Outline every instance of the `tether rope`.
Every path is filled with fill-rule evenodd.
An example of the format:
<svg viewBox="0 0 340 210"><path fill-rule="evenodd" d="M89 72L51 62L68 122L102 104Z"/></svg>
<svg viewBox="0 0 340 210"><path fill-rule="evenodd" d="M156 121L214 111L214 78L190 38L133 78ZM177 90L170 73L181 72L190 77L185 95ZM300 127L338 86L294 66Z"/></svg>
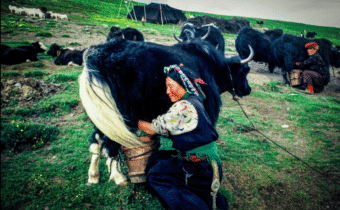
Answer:
<svg viewBox="0 0 340 210"><path fill-rule="evenodd" d="M308 167L312 169L316 172L320 174L322 176L332 181L336 184L340 186L340 182L337 181L329 177L325 174L313 167L303 160L290 152L282 146L277 143L268 137L257 129L256 128L253 123L248 116L239 102L239 98L236 96L235 89L233 83L233 79L229 66L229 64L227 64L228 69L232 88L232 92L233 100L236 101L241 108L244 114L250 122L251 123L253 127L248 126L238 123L237 123L232 119L230 119L223 117L220 116L221 118L236 124L241 125L250 129L250 131L256 131L270 141L293 157L305 164Z"/></svg>

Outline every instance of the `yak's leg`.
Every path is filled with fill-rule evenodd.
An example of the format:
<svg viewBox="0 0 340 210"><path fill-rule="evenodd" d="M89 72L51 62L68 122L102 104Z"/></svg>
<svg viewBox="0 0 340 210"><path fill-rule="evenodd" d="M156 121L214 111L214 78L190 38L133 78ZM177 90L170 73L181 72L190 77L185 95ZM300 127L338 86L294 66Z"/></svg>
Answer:
<svg viewBox="0 0 340 210"><path fill-rule="evenodd" d="M284 62L285 62L283 67L282 70L282 74L284 82L288 87L290 85L289 76L290 72L294 69L295 63L293 62L291 57L290 56L286 56L288 57L285 57Z"/></svg>
<svg viewBox="0 0 340 210"><path fill-rule="evenodd" d="M269 61L268 64L270 66L268 66L270 73L273 73L275 69L275 63L273 61Z"/></svg>
<svg viewBox="0 0 340 210"><path fill-rule="evenodd" d="M102 147L102 140L100 137L100 135L97 129L95 129L97 130L93 133L92 138L90 145L90 152L94 153L92 155L90 166L88 173L88 184L95 184L99 183L100 178L99 171L99 166L100 154Z"/></svg>
<svg viewBox="0 0 340 210"><path fill-rule="evenodd" d="M121 171L120 168L120 162L118 159L112 158L108 158L106 162L110 175L109 181L114 180L117 186L118 185L123 186L127 184L127 179Z"/></svg>
<svg viewBox="0 0 340 210"><path fill-rule="evenodd" d="M103 142L103 154L108 158L106 162L110 176L109 181L114 180L116 184L122 186L127 184L127 179L122 172L121 173L120 167L119 150L121 146L117 143L113 141L112 141L105 136L104 135Z"/></svg>
<svg viewBox="0 0 340 210"><path fill-rule="evenodd" d="M69 66L80 66L78 64L74 63L71 61L66 65Z"/></svg>

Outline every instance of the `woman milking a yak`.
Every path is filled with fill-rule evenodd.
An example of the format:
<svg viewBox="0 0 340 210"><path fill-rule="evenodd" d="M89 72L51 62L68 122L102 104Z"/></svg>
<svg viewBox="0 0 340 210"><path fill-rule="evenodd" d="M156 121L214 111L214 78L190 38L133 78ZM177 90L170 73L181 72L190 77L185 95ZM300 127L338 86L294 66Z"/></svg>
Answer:
<svg viewBox="0 0 340 210"><path fill-rule="evenodd" d="M300 77L297 78L299 85L294 86L302 92L308 94L318 93L323 91L324 87L329 83L330 79L330 75L328 70L324 61L318 52L319 48L318 44L315 42L310 42L305 45L309 58L302 62L296 62L296 68L302 70Z"/></svg>
<svg viewBox="0 0 340 210"><path fill-rule="evenodd" d="M164 114L159 116L150 123L140 120L138 123L139 128L150 135L159 134L171 139L174 150L161 150L153 152L150 157L147 165L145 171L147 179L147 189L158 198L165 209L228 209L228 205L226 199L221 195L217 193L222 177L222 164L217 152L216 140L218 139L218 134L211 122L204 108L203 101L206 96L199 85L206 85L204 81L198 78L190 69L181 66L173 65L165 69L166 76L166 92L173 104L169 110Z"/></svg>
<svg viewBox="0 0 340 210"><path fill-rule="evenodd" d="M219 136L203 104L206 96L202 89L210 87L202 79L198 78L197 73L181 65L172 65L169 67L165 67L164 71L166 75L165 85L167 94L173 104L168 111L149 122L142 120L138 120L138 128L147 135L152 136L158 136L172 142L172 149L161 150L162 146L157 146L153 151L147 162L145 169L146 187L149 192L157 197L164 208L173 210L186 209L204 210L213 209L228 209L228 204L226 198L218 192L222 178L222 163L217 152L217 148L216 141ZM89 182L96 176L92 174L90 166L89 175ZM107 164L110 170L115 170L115 166L111 166L108 158ZM81 90L80 94L84 103L86 103L85 95ZM105 135L94 134L98 140ZM97 159L93 162L98 162L99 158L99 154L92 157ZM127 181L122 178L120 183L124 183ZM220 97L216 93L213 97ZM95 183L100 180L98 179L91 183ZM213 100L218 98L209 98Z"/></svg>

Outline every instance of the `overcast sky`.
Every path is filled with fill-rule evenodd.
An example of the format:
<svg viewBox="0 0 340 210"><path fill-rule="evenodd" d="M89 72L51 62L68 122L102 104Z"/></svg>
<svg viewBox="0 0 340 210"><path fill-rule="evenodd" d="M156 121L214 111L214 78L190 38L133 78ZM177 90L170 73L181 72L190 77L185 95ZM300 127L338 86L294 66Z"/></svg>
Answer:
<svg viewBox="0 0 340 210"><path fill-rule="evenodd" d="M340 28L340 0L152 0L133 0L139 2L148 3L152 2L159 3L163 3L175 8L188 11L193 11L224 15L233 16L250 17L285 21L302 23L314 25L335 27Z"/></svg>

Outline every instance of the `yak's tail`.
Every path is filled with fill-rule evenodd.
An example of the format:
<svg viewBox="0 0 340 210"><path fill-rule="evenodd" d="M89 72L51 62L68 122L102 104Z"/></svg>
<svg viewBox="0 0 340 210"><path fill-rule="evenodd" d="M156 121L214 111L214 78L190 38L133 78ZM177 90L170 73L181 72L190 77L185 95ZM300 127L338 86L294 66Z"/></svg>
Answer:
<svg viewBox="0 0 340 210"><path fill-rule="evenodd" d="M109 85L102 79L98 78L100 71L91 69L88 68L87 59L89 53L87 49L84 54L84 68L82 73L79 78L80 93L80 97L82 101L84 107L89 117L98 129L103 133L109 138L114 141L126 147L137 146L143 144L137 139L136 135L129 131L117 107L111 91Z"/></svg>

